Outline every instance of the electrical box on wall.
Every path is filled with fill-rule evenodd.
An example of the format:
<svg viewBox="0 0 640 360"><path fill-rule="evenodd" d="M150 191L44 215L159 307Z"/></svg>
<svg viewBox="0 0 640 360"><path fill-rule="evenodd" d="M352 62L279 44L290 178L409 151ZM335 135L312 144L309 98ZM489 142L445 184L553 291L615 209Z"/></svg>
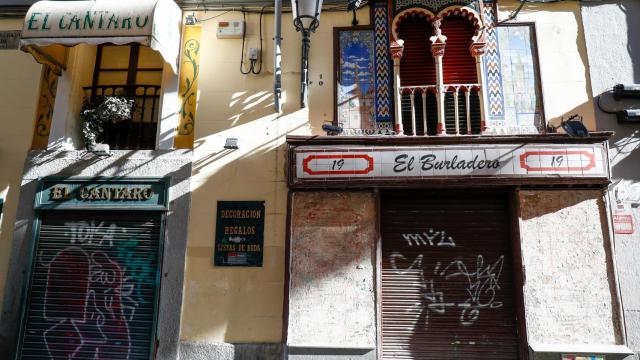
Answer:
<svg viewBox="0 0 640 360"><path fill-rule="evenodd" d="M244 31L245 24L244 21L236 20L231 21L218 21L218 26L216 34L217 38L221 39L234 38L242 38Z"/></svg>
<svg viewBox="0 0 640 360"><path fill-rule="evenodd" d="M255 48L249 48L248 55L249 60L257 60L258 58L259 53L259 49Z"/></svg>

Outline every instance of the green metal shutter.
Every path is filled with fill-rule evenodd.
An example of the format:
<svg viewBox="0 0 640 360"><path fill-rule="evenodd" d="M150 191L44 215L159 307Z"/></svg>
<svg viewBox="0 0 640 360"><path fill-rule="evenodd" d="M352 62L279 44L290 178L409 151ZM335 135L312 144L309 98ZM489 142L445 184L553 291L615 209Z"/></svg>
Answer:
<svg viewBox="0 0 640 360"><path fill-rule="evenodd" d="M148 212L49 211L43 212L33 261L31 278L23 323L19 359L77 359L96 360L150 359L152 355L157 297L159 286L161 224L162 214Z"/></svg>

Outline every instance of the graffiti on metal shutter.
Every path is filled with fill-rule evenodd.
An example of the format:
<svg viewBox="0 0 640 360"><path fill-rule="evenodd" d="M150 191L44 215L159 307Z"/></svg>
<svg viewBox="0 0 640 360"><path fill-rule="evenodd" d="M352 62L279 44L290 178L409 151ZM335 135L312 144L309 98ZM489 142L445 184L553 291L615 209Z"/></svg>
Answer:
<svg viewBox="0 0 640 360"><path fill-rule="evenodd" d="M68 220L58 214L43 218L30 295L30 303L21 354L23 359L129 359L149 356L157 282L159 224L157 220L133 219L121 220L113 216Z"/></svg>
<svg viewBox="0 0 640 360"><path fill-rule="evenodd" d="M488 191L414 191L387 191L382 193L381 206L382 267L381 279L382 307L382 358L425 359L518 359L518 342L514 299L513 270L510 255L508 202L504 193Z"/></svg>
<svg viewBox="0 0 640 360"><path fill-rule="evenodd" d="M486 260L482 254L472 255L472 261L466 261L459 257L454 258L447 262L437 261L431 273L423 265L424 254L419 254L413 258L405 257L400 251L393 251L390 256L391 269L399 275L403 275L409 271L419 271L422 290L422 302L415 305L427 310L424 326L428 326L429 312L437 314L444 314L448 311L459 312L460 325L467 326L472 325L480 316L482 311L486 309L494 309L502 307L502 302L496 300L496 296L500 289L499 281L504 261L504 255L499 257L492 263ZM406 233L402 234L403 239L407 241L407 246L426 247L455 247L455 240L444 231L429 230L421 233ZM440 281L446 282L454 278L458 280L463 280L466 299L449 295L437 287L436 283Z"/></svg>
<svg viewBox="0 0 640 360"><path fill-rule="evenodd" d="M69 247L57 253L50 264L45 289L45 298L43 314L44 319L53 323L44 333L44 338L47 349L52 359L100 358L100 354L107 352L113 355L117 355L124 359L128 358L130 347L129 331L124 313L123 298L131 294L123 289L125 280L122 269L117 262L112 261L106 253L99 251L88 253L77 247ZM64 266L72 260L77 265L70 267ZM59 341L62 337L65 341Z"/></svg>

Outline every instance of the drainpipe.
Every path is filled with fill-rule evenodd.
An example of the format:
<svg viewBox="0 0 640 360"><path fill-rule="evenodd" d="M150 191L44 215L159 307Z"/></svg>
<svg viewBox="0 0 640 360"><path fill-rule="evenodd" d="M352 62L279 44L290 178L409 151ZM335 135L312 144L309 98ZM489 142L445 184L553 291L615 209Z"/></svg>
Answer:
<svg viewBox="0 0 640 360"><path fill-rule="evenodd" d="M278 114L282 113L281 95L282 91L281 74L281 22L282 0L275 0L274 17L274 24L275 28L274 33L275 34L274 41L274 99L275 109Z"/></svg>

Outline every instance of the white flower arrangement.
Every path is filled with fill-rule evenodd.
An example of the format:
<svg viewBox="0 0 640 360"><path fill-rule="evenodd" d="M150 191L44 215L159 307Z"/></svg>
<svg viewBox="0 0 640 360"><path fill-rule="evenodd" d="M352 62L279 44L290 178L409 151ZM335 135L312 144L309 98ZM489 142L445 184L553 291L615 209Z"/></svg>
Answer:
<svg viewBox="0 0 640 360"><path fill-rule="evenodd" d="M93 150L98 140L99 136L103 134L104 130L105 124L110 123L114 124L131 119L133 110L134 101L125 97L119 96L101 96L93 98L93 101L87 101L80 112L81 127L85 148L88 150Z"/></svg>

